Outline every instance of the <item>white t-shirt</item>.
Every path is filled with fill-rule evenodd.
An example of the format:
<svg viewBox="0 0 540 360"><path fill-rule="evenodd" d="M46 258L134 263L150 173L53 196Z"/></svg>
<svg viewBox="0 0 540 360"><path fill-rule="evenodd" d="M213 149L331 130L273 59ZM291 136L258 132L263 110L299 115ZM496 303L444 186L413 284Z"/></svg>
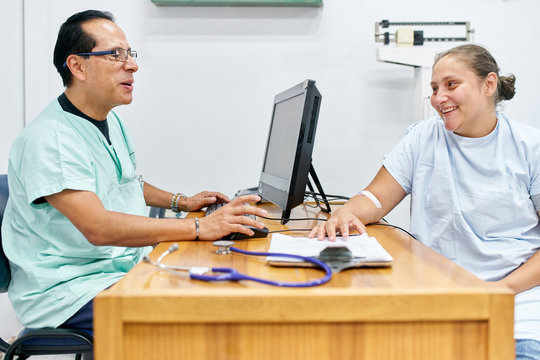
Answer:
<svg viewBox="0 0 540 360"><path fill-rule="evenodd" d="M540 232L539 217L531 197L540 194L540 130L518 122L510 121L501 113L497 113L498 122L496 127L489 135L479 138L465 138L446 130L441 118L434 118L414 124L408 129L407 134L385 159L383 165L411 197L411 211L410 232L423 243L486 281L502 279L540 249ZM540 286L516 295L515 328L515 337L540 340Z"/></svg>

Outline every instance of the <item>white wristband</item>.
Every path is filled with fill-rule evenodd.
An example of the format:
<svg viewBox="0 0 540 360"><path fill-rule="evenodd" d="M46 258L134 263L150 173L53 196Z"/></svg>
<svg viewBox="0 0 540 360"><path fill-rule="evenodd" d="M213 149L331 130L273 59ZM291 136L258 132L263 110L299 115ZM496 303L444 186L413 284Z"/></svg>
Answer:
<svg viewBox="0 0 540 360"><path fill-rule="evenodd" d="M382 206L379 200L370 192L366 190L361 191L358 195L365 196L371 200L376 207L376 208L381 209L382 207Z"/></svg>

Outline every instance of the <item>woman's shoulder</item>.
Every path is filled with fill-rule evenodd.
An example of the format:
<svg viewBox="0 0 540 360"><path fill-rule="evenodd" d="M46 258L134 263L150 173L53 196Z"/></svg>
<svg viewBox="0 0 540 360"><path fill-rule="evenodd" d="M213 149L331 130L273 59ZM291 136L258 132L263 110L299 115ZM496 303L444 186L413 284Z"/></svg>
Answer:
<svg viewBox="0 0 540 360"><path fill-rule="evenodd" d="M424 137L428 136L431 137L436 134L443 134L445 130L443 121L438 117L435 117L416 122L412 124L407 128L406 133L408 136Z"/></svg>
<svg viewBox="0 0 540 360"><path fill-rule="evenodd" d="M503 127L508 129L513 138L524 141L529 144L538 144L540 147L540 129L529 124L523 122L508 118L505 114L501 113L497 113L498 118L503 126Z"/></svg>

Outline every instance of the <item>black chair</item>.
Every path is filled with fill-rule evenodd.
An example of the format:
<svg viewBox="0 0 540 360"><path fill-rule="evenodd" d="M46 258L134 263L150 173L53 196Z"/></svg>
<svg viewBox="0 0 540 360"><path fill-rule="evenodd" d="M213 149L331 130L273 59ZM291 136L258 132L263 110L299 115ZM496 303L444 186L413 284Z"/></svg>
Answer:
<svg viewBox="0 0 540 360"><path fill-rule="evenodd" d="M5 353L4 360L11 360L17 355L19 360L26 359L33 355L76 354L75 360L81 360L82 354L93 353L93 336L83 331L70 329L63 329L45 328L32 330L26 329L11 345L0 338L0 351ZM0 234L0 293L6 293L11 279L11 275L8 261L3 251L1 233ZM7 175L3 174L0 177L0 226L2 222L5 208L9 194L7 180Z"/></svg>

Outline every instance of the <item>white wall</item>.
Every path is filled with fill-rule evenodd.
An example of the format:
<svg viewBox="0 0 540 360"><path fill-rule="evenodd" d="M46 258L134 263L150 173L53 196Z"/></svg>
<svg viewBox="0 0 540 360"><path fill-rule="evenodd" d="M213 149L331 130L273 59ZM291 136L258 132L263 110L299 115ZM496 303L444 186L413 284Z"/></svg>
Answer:
<svg viewBox="0 0 540 360"><path fill-rule="evenodd" d="M62 90L60 79L50 62L58 27L72 13L88 8L107 9L115 14L133 48L139 51L140 70L136 75L134 103L117 109L125 118L135 139L140 170L147 181L170 190L192 194L203 189L215 189L231 195L238 189L257 185L269 123L273 95L307 78L315 79L323 97L314 153L314 164L326 192L349 195L366 186L380 165L382 158L402 136L407 125L412 122L412 101L413 69L375 61L374 23L384 18L396 21L469 20L476 31L476 41L489 47L500 62L503 73L513 71L517 76L518 96L507 105L509 115L534 124L540 112L533 97L538 74L534 70L539 30L533 27L535 12L540 6L536 0L456 0L441 13L441 5L431 0L397 1L327 0L322 8L220 7L157 7L149 1L107 0L81 1L53 0L25 0L25 50L30 56L26 56L26 114L28 122ZM407 226L407 205L388 219Z"/></svg>
<svg viewBox="0 0 540 360"><path fill-rule="evenodd" d="M0 173L6 173L9 150L12 142L23 127L24 115L23 68L23 6L22 1L10 1L1 4L0 17L0 54L1 58L0 63L0 107L1 111L0 122Z"/></svg>
<svg viewBox="0 0 540 360"><path fill-rule="evenodd" d="M135 139L140 170L147 181L170 190L192 194L203 189L214 189L232 195L237 189L256 185L261 167L273 100L275 94L307 78L316 80L323 99L313 157L314 163L326 193L350 195L367 185L381 164L382 158L402 136L412 117L413 69L375 61L374 23L383 19L394 21L470 21L476 32L475 41L487 46L497 58L503 73L513 72L517 77L517 95L505 108L509 116L537 126L539 115L536 86L540 79L538 68L540 30L534 26L540 7L538 0L455 0L450 3L430 0L395 0L379 1L357 0L326 0L323 8L217 7L157 7L148 0L48 0L25 0L24 22L25 50L25 113L28 122L47 104L62 92L61 80L52 65L52 53L59 25L74 12L90 8L111 10L126 33L133 49L139 51L139 71L136 75L134 103L117 109L125 119ZM394 223L408 226L408 210L406 202L387 218ZM12 12L1 12L0 30L21 37L20 32L11 26ZM5 143L11 141L11 136L5 136L3 120L0 153L6 159ZM2 83L1 90L12 95L12 88ZM15 102L23 100L15 95Z"/></svg>
<svg viewBox="0 0 540 360"><path fill-rule="evenodd" d="M0 13L0 105L1 112L0 121L0 173L7 174L7 162L10 146L16 136L23 128L23 94L23 27L23 10L22 1L2 2ZM7 339L17 332L20 328L6 294L0 294L0 337Z"/></svg>

